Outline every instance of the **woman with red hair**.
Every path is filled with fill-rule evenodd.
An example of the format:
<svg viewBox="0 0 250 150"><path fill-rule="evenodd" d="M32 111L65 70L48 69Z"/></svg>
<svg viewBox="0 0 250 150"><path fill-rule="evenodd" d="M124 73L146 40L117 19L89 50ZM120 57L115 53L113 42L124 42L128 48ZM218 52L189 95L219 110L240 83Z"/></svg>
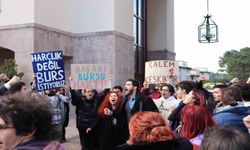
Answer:
<svg viewBox="0 0 250 150"><path fill-rule="evenodd" d="M130 137L126 145L120 146L119 146L118 150L154 150L152 149L161 150L192 150L192 145L187 139L183 138L176 138L175 134L166 123L161 114L154 112L144 111L146 112L139 112L134 115L131 119L129 123L129 129Z"/></svg>
<svg viewBox="0 0 250 150"><path fill-rule="evenodd" d="M181 117L182 125L180 136L183 137L188 138L192 144L196 145L200 147L202 141L204 136L203 135L205 128L210 127L214 127L215 125L212 116L206 107L197 105L190 105L185 107L184 107L181 113Z"/></svg>
<svg viewBox="0 0 250 150"><path fill-rule="evenodd" d="M120 107L121 103L121 97L117 92L111 91L106 95L104 100L101 104L98 109L98 113L99 117L97 120L97 121L94 126L99 132L99 150L114 150L117 145L121 144L118 140L119 138L120 120L118 116L118 111Z"/></svg>
<svg viewBox="0 0 250 150"><path fill-rule="evenodd" d="M206 107L206 101L205 94L202 90L195 88L191 89L190 85L188 90L188 88L187 88L190 83L186 81L183 81L182 85L181 83L179 88L178 86L178 88L177 97L179 97L181 101L177 107L172 111L168 118L168 120L172 121L172 122L171 126L173 130L177 130L178 131L179 126L181 119L181 112L184 107L191 105L200 105ZM186 84L188 85L185 85Z"/></svg>

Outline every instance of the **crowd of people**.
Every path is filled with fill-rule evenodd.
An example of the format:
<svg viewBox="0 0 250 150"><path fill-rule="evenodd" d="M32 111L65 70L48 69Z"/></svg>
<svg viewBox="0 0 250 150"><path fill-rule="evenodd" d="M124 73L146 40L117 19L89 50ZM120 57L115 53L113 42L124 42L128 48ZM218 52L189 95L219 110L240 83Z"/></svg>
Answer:
<svg viewBox="0 0 250 150"><path fill-rule="evenodd" d="M72 89L67 85L57 89L51 89L41 92L37 92L34 86L30 89L19 77L15 76L10 79L6 80L6 75L0 74L0 80L5 82L0 87L0 150L37 150L41 149L48 150L63 150L65 149L61 143L67 142L65 129L68 125L69 121L69 108L70 103L75 107L76 121L76 127L79 133L80 143L83 150L153 150L151 149L187 150L250 150L250 83L232 80L231 84L216 83L211 92L203 87L203 81L181 81L175 85L164 83L157 84L152 86L145 82L142 87L136 79L128 79L125 83L123 88L119 85L115 86L111 89L104 89L100 92L90 88L82 89Z"/></svg>

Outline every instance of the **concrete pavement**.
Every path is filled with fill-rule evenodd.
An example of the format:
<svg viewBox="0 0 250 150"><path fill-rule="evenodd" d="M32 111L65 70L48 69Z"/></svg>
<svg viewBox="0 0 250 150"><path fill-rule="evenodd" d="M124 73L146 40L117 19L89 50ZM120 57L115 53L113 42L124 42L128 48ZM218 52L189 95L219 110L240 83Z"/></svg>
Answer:
<svg viewBox="0 0 250 150"><path fill-rule="evenodd" d="M63 144L66 150L81 150L81 148L79 136L78 131L76 127L76 122L75 117L76 119L75 111L75 107L70 104L70 109L69 120L69 124L67 128L66 129L66 138L67 142Z"/></svg>

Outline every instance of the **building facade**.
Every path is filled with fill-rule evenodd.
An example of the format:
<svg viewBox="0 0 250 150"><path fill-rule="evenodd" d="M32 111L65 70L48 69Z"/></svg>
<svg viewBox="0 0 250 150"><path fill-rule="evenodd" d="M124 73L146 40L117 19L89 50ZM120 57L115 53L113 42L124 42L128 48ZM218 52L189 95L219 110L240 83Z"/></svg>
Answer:
<svg viewBox="0 0 250 150"><path fill-rule="evenodd" d="M18 71L24 72L23 80L28 83L33 80L32 74L33 74L30 54L36 52L40 52L58 50L62 50L64 54L64 61L66 80L70 75L70 64L109 64L111 69L112 85L123 85L125 80L129 78L135 78L143 82L145 66L145 61L157 59L175 60L174 45L174 0L80 0L27 0L23 1L17 0L1 0L0 25L0 63L7 58L14 58L18 66Z"/></svg>

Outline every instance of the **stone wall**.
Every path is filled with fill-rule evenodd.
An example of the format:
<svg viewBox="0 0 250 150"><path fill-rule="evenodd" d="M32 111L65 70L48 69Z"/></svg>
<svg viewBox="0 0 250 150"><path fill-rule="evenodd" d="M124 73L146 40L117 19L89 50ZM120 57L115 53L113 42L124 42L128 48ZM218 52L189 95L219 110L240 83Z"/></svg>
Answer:
<svg viewBox="0 0 250 150"><path fill-rule="evenodd" d="M23 79L26 83L30 82L32 78L32 72L30 53L33 51L34 47L34 28L32 24L27 24L23 25L19 25L1 26L0 29L0 47L2 47L10 50L14 52L14 57L18 66L18 71L26 73ZM9 58L8 56L4 55L0 57Z"/></svg>
<svg viewBox="0 0 250 150"><path fill-rule="evenodd" d="M65 56L65 68L66 80L70 75L70 64L110 64L112 79L112 85L119 85L123 86L125 80L129 78L133 78L134 74L134 61L133 42L133 38L119 32L113 31L108 31L92 33L75 34L66 32L56 29L37 24L25 24L23 25L5 26L0 27L0 47L4 48L9 49L15 53L15 58L18 65L18 70L25 73L24 80L28 84L32 79L32 66L30 54L34 52L39 52L53 50L62 50Z"/></svg>
<svg viewBox="0 0 250 150"><path fill-rule="evenodd" d="M77 34L75 37L75 47L73 57L73 63L78 64L109 64L111 69L112 86L115 85L119 85L123 86L126 79L133 77L134 71L134 63L133 42L133 38L118 32L112 31L105 31L107 32L102 32L82 34Z"/></svg>

